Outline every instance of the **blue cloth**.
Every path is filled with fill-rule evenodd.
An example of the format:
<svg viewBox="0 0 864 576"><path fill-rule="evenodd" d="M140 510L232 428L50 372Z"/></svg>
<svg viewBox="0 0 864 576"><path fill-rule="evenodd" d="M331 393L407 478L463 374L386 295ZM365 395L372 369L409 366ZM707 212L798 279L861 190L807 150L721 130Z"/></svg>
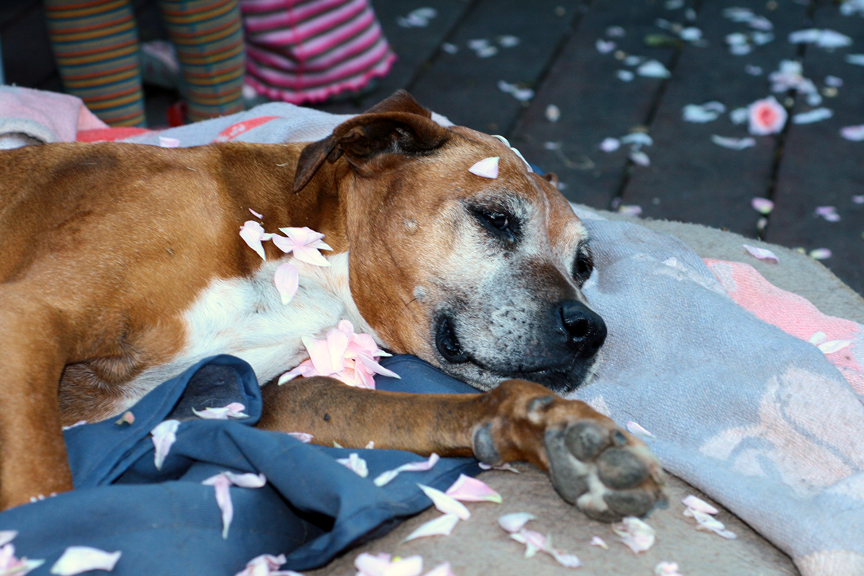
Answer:
<svg viewBox="0 0 864 576"><path fill-rule="evenodd" d="M149 393L130 410L136 416L133 425L115 423L115 419L69 429L64 433L76 490L0 513L0 530L17 530L16 555L47 561L31 574L46 574L68 545L92 546L110 552L121 550L122 555L112 574L117 576L200 575L233 575L257 554L286 554L288 561L283 569L303 570L320 566L353 545L384 534L404 518L422 511L432 503L416 486L417 482L445 490L461 473L475 475L480 471L474 458L444 458L429 472L402 474L381 489L371 482L378 474L422 457L395 450L347 450L305 444L286 434L253 429L261 413L261 394L251 366L237 358L223 355L207 359ZM430 393L469 393L475 390L444 375L419 359L405 356L388 359L387 365L403 379L376 378L378 389ZM200 484L203 479L224 471L264 473L268 483L261 489L230 488L235 514L226 540L222 538L222 522L213 487ZM180 420L177 438L161 470L155 469L151 429L169 417ZM242 402L251 418L236 421L204 420L192 416L191 407L223 406L232 401ZM369 475L365 480L334 460L356 452L368 463Z"/></svg>

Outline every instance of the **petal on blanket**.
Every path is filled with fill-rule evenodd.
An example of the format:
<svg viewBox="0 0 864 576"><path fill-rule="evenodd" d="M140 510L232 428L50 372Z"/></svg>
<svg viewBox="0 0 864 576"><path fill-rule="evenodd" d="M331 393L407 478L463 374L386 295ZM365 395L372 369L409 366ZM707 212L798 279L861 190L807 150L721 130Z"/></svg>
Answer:
<svg viewBox="0 0 864 576"><path fill-rule="evenodd" d="M224 473L220 473L202 482L204 484L212 485L214 487L216 500L221 512L223 527L222 535L223 539L227 539L228 533L233 517L233 504L230 493L230 487L231 483Z"/></svg>
<svg viewBox="0 0 864 576"><path fill-rule="evenodd" d="M459 478L446 490L445 494L459 501L466 502L480 502L485 501L497 503L502 503L502 496L485 483L475 478L460 474Z"/></svg>
<svg viewBox="0 0 864 576"><path fill-rule="evenodd" d="M519 532L527 522L537 519L534 515L529 513L511 513L499 517L498 522L500 527L511 534Z"/></svg>
<svg viewBox="0 0 864 576"><path fill-rule="evenodd" d="M63 576L70 576L93 570L112 571L122 553L118 551L111 553L95 548L82 546L69 546L50 569L51 574Z"/></svg>
<svg viewBox="0 0 864 576"><path fill-rule="evenodd" d="M385 485L391 481L402 472L414 472L427 471L434 467L440 458L436 453L432 453L426 461L414 462L407 463L392 470L383 473L374 479L375 486L381 486Z"/></svg>
<svg viewBox="0 0 864 576"><path fill-rule="evenodd" d="M304 443L310 443L314 436L311 434L299 432L292 432L287 434L299 440Z"/></svg>
<svg viewBox="0 0 864 576"><path fill-rule="evenodd" d="M290 576L288 575L303 576L298 573L291 571L283 571L275 572L280 566L286 562L286 558L284 554L277 556L266 554L262 554L249 561L244 569L234 576L269 576L272 574L278 574L281 576Z"/></svg>
<svg viewBox="0 0 864 576"><path fill-rule="evenodd" d="M476 163L469 168L469 172L478 176L491 179L497 179L499 172L499 157L489 157Z"/></svg>
<svg viewBox="0 0 864 576"><path fill-rule="evenodd" d="M19 532L15 530L4 530L0 532L0 546L4 546L16 538Z"/></svg>
<svg viewBox="0 0 864 576"><path fill-rule="evenodd" d="M244 488L258 488L263 487L266 483L266 476L262 473L257 474L251 473L236 473L228 471L223 473L230 483L236 486Z"/></svg>
<svg viewBox="0 0 864 576"><path fill-rule="evenodd" d="M446 514L425 523L416 529L402 541L405 542L418 538L442 535L449 536L455 526L459 521L459 517L454 514Z"/></svg>
<svg viewBox="0 0 864 576"><path fill-rule="evenodd" d="M299 271L295 266L289 263L284 263L277 268L274 274L274 282L280 294L283 305L289 304L298 290L299 284Z"/></svg>
<svg viewBox="0 0 864 576"><path fill-rule="evenodd" d="M335 460L339 463L345 466L354 472L360 477L365 478L368 476L368 467L366 462L363 458L359 457L357 453L351 453L348 458L342 458Z"/></svg>
<svg viewBox="0 0 864 576"><path fill-rule="evenodd" d="M850 340L833 340L824 342L818 345L818 347L825 355L835 353L849 346L853 342Z"/></svg>
<svg viewBox="0 0 864 576"><path fill-rule="evenodd" d="M777 262L779 263L779 258L770 250L764 248L756 247L745 244L742 245L745 249L749 253L756 258L762 260L767 260Z"/></svg>
<svg viewBox="0 0 864 576"><path fill-rule="evenodd" d="M151 431L152 439L155 449L154 463L157 470L161 470L162 465L169 452L171 447L176 440L176 432L181 422L173 419L164 421L158 425Z"/></svg>
<svg viewBox="0 0 864 576"><path fill-rule="evenodd" d="M250 417L244 413L245 407L242 403L237 402L233 402L224 407L209 407L199 411L193 408L192 412L199 417L203 419L215 419L219 420L240 419Z"/></svg>
<svg viewBox="0 0 864 576"><path fill-rule="evenodd" d="M463 520L468 520L471 515L470 511L462 504L455 499L447 495L443 492L434 488L421 484L417 484L420 489L431 499L436 509L445 514L452 514Z"/></svg>

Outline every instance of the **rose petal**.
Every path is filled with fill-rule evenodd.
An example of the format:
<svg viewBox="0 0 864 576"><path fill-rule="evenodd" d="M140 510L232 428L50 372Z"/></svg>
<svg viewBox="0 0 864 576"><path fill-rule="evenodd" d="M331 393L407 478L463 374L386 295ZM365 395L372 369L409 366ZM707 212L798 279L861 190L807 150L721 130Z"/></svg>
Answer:
<svg viewBox="0 0 864 576"><path fill-rule="evenodd" d="M499 172L498 164L499 162L499 157L490 157L476 163L469 168L469 172L478 176L491 179L497 179Z"/></svg>
<svg viewBox="0 0 864 576"><path fill-rule="evenodd" d="M520 531L527 522L537 519L534 515L529 513L509 513L511 514L502 515L498 520L499 526L509 533L516 533Z"/></svg>
<svg viewBox="0 0 864 576"><path fill-rule="evenodd" d="M262 241L264 233L263 229L259 223L252 221L246 221L240 231L240 236L247 244L251 248L266 261L266 255L262 245Z"/></svg>
<svg viewBox="0 0 864 576"><path fill-rule="evenodd" d="M744 244L743 246L750 254L758 259L763 260L770 260L779 263L779 258L770 250L763 248L756 247Z"/></svg>
<svg viewBox="0 0 864 576"><path fill-rule="evenodd" d="M244 488L258 488L263 487L266 483L266 478L264 474L244 473L237 473L226 471L222 473L229 481L233 485ZM203 484L208 484L205 480Z"/></svg>
<svg viewBox="0 0 864 576"><path fill-rule="evenodd" d="M620 138L621 144L631 144L637 149L643 146L653 146L653 139L647 133L641 132L632 132Z"/></svg>
<svg viewBox="0 0 864 576"><path fill-rule="evenodd" d="M205 485L211 485L214 487L216 500L221 512L223 525L222 538L227 539L228 533L233 517L233 504L230 493L230 486L233 484L243 487L250 488L258 488L262 486L266 483L266 479L263 474L258 475L249 473L245 474L237 474L226 471L213 476L201 482Z"/></svg>
<svg viewBox="0 0 864 576"><path fill-rule="evenodd" d="M643 436L656 437L654 435L639 424L633 421L629 421L625 424L625 428L631 433L637 435Z"/></svg>
<svg viewBox="0 0 864 576"><path fill-rule="evenodd" d="M693 495L689 495L682 500L682 503L689 508L696 510L700 512L713 515L718 513L718 509L701 499Z"/></svg>
<svg viewBox="0 0 864 576"><path fill-rule="evenodd" d="M71 429L79 426L86 425L88 421L84 420L83 420L76 422L68 426L63 426L62 429L63 431Z"/></svg>
<svg viewBox="0 0 864 576"><path fill-rule="evenodd" d="M628 70L617 70L616 75L621 81L628 82L632 81L635 77L634 73Z"/></svg>
<svg viewBox="0 0 864 576"><path fill-rule="evenodd" d="M773 96L769 96L768 98L754 102L748 107L749 115L749 130L752 135L767 135L781 132L785 125L788 115L785 109Z"/></svg>
<svg viewBox="0 0 864 576"><path fill-rule="evenodd" d="M654 572L655 576L681 576L678 572L679 567L677 563L673 562L662 561L655 566Z"/></svg>
<svg viewBox="0 0 864 576"><path fill-rule="evenodd" d="M640 150L634 150L629 153L629 158L637 165L645 167L650 166L650 159L646 153Z"/></svg>
<svg viewBox="0 0 864 576"><path fill-rule="evenodd" d="M635 553L637 553L648 550L655 543L655 533L654 529L644 522L636 517L628 516L623 519L621 523L614 524L612 528L615 533L620 537L621 541Z"/></svg>
<svg viewBox="0 0 864 576"><path fill-rule="evenodd" d="M433 468L440 458L436 453L432 453L428 459L424 461L414 462L409 462L394 469L383 473L374 479L374 484L379 487L385 485L391 481L402 472L414 472L427 471Z"/></svg>
<svg viewBox="0 0 864 576"><path fill-rule="evenodd" d="M255 216L260 219L263 219L263 215L250 208L249 207L249 212L253 214Z"/></svg>
<svg viewBox="0 0 864 576"><path fill-rule="evenodd" d="M427 573L423 576L455 576L452 570L449 562L445 562Z"/></svg>
<svg viewBox="0 0 864 576"><path fill-rule="evenodd" d="M283 305L289 304L295 295L299 286L299 271L296 267L289 263L282 263L276 270L274 274L274 282L276 287L280 294Z"/></svg>
<svg viewBox="0 0 864 576"><path fill-rule="evenodd" d="M649 60L637 68L637 74L644 77L661 78L667 78L671 77L671 73L663 64L656 60Z"/></svg>
<svg viewBox="0 0 864 576"><path fill-rule="evenodd" d="M830 341L827 341L818 345L818 347L825 355L835 353L843 349L852 344L852 340L834 340Z"/></svg>
<svg viewBox="0 0 864 576"><path fill-rule="evenodd" d="M516 541L526 545L525 558L530 558L535 556L538 551L547 551L548 541L546 536L536 531L528 530L523 528L518 533L510 534L510 538Z"/></svg>
<svg viewBox="0 0 864 576"><path fill-rule="evenodd" d="M286 562L286 558L284 554L277 556L266 554L262 554L249 561L244 569L234 576L303 576L302 574L292 571L276 571L280 566Z"/></svg>
<svg viewBox="0 0 864 576"><path fill-rule="evenodd" d="M726 530L724 524L712 516L689 508L685 511L685 515L693 517L697 522L697 530L712 531L724 538L731 539L738 538L735 534L730 531Z"/></svg>
<svg viewBox="0 0 864 576"><path fill-rule="evenodd" d="M167 148L175 148L179 146L180 140L176 138L161 136L159 136L158 139L160 147Z"/></svg>
<svg viewBox="0 0 864 576"><path fill-rule="evenodd" d="M305 246L295 246L293 252L293 256L299 260L310 264L324 267L328 267L332 264L315 248L303 245ZM274 242L275 240L277 237L274 237Z"/></svg>
<svg viewBox="0 0 864 576"><path fill-rule="evenodd" d="M357 453L351 453L348 458L344 458L336 459L337 462L345 466L362 478L366 478L368 475L368 467L366 462L363 458L359 457Z"/></svg>
<svg viewBox="0 0 864 576"><path fill-rule="evenodd" d="M117 425L121 425L126 424L131 425L135 422L135 418L134 414L130 411L126 411L115 423Z"/></svg>
<svg viewBox="0 0 864 576"><path fill-rule="evenodd" d="M860 125L843 127L840 132L840 133L843 138L852 141L864 141L864 124Z"/></svg>
<svg viewBox="0 0 864 576"><path fill-rule="evenodd" d="M91 570L97 570L112 571L121 556L121 551L109 553L99 549L85 546L69 546L51 568L50 573L62 576L70 576Z"/></svg>
<svg viewBox="0 0 864 576"><path fill-rule="evenodd" d="M482 462L478 462L479 467L484 470L496 470L507 471L519 474L519 470L514 467L508 463L497 465L489 465Z"/></svg>
<svg viewBox="0 0 864 576"><path fill-rule="evenodd" d="M442 535L449 536L456 525L459 521L459 517L454 514L446 514L441 516L423 524L416 529L402 541L405 542L418 538Z"/></svg>
<svg viewBox="0 0 864 576"><path fill-rule="evenodd" d="M171 447L176 440L176 432L180 424L178 420L169 419L164 421L158 425L151 431L152 439L155 449L154 463L157 470L161 470L162 465L169 452Z"/></svg>
<svg viewBox="0 0 864 576"><path fill-rule="evenodd" d="M806 124L813 123L833 117L833 111L827 108L822 107L811 110L807 112L795 114L792 118L792 122L795 124Z"/></svg>
<svg viewBox="0 0 864 576"><path fill-rule="evenodd" d="M4 546L16 538L19 532L15 530L4 530L0 532L0 546Z"/></svg>
<svg viewBox="0 0 864 576"><path fill-rule="evenodd" d="M417 484L420 488L432 501L435 507L444 514L454 514L462 520L468 520L471 515L470 511L462 504L454 498L437 489L427 486L421 484Z"/></svg>
<svg viewBox="0 0 864 576"><path fill-rule="evenodd" d="M364 355L358 355L358 358L364 366L374 373L385 376L397 379L402 379L399 375L385 368L375 361Z"/></svg>
<svg viewBox="0 0 864 576"><path fill-rule="evenodd" d="M577 568L581 566L581 562L577 556L571 554L567 554L561 553L554 549L550 549L548 552L555 560L557 562L561 565L568 568Z"/></svg>
<svg viewBox="0 0 864 576"><path fill-rule="evenodd" d="M725 148L735 150L742 150L756 145L755 139L749 137L741 138L737 138L725 137L717 135L712 135L710 140L714 143Z"/></svg>
<svg viewBox="0 0 864 576"><path fill-rule="evenodd" d="M808 255L812 258L816 260L821 260L826 259L831 257L832 253L830 249L824 248L814 249L814 250L810 251Z"/></svg>
<svg viewBox="0 0 864 576"><path fill-rule="evenodd" d="M281 375L278 380L277 384L281 385L299 376L309 376L313 375L317 372L312 364L308 359L295 368Z"/></svg>
<svg viewBox="0 0 864 576"><path fill-rule="evenodd" d="M446 490L445 494L457 500L464 502L479 502L486 501L496 503L502 503L502 496L485 483L475 478L460 474L459 478Z"/></svg>
<svg viewBox="0 0 864 576"><path fill-rule="evenodd" d="M751 204L754 209L761 214L766 215L770 213L773 210L774 204L771 200L759 197L755 197L751 200Z"/></svg>
<svg viewBox="0 0 864 576"><path fill-rule="evenodd" d="M203 419L215 419L222 420L248 418L248 415L244 413L245 407L242 403L233 402L224 407L209 407L199 411L193 408L193 413Z"/></svg>
<svg viewBox="0 0 864 576"><path fill-rule="evenodd" d="M617 44L613 41L609 41L602 39L598 39L595 44L596 49L599 53L603 54L607 54L611 52L616 49Z"/></svg>
<svg viewBox="0 0 864 576"><path fill-rule="evenodd" d="M618 206L618 213L630 216L639 216L642 212L642 208L637 205L627 205L623 204Z"/></svg>
<svg viewBox="0 0 864 576"><path fill-rule="evenodd" d="M593 536L591 541L590 544L592 546L598 546L604 549L608 551L609 547L605 541L601 538L597 536Z"/></svg>
<svg viewBox="0 0 864 576"><path fill-rule="evenodd" d="M615 138L608 137L604 139L599 146L602 151L609 153L619 149L621 144L619 140Z"/></svg>

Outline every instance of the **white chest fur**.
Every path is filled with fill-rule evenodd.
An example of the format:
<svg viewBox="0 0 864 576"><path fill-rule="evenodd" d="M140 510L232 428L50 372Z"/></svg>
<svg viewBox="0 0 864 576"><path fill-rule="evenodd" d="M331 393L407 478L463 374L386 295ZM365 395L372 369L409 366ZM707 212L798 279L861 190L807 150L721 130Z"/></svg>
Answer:
<svg viewBox="0 0 864 576"><path fill-rule="evenodd" d="M328 257L331 267L323 267L306 264L291 258L290 262L299 269L299 288L291 303L284 305L273 280L275 270L285 259L265 262L253 277L213 281L184 315L186 330L186 346L170 363L145 371L133 381L130 388L135 401L160 383L176 375L204 358L217 354L232 354L250 363L261 384L296 366L308 357L301 341L302 336L322 337L342 319L352 321L356 331L375 335L360 315L352 299L348 283L348 253Z"/></svg>

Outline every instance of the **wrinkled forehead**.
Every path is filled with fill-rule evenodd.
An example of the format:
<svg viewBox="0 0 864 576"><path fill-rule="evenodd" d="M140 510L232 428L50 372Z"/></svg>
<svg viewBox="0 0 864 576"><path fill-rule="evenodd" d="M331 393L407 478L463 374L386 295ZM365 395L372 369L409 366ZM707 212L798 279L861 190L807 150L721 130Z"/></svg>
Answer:
<svg viewBox="0 0 864 576"><path fill-rule="evenodd" d="M453 156L448 163L449 169L455 171L460 181L464 200L493 208L499 207L507 210L515 216L546 227L551 246L568 249L587 241L588 235L584 225L575 214L570 204L552 183L532 171L524 157L504 139L482 133L463 127L453 127L452 130L461 137L453 139L456 144L445 153ZM494 172L486 172L482 164L473 173L471 169L479 163L497 157L497 176L493 178ZM487 176L477 175L477 171Z"/></svg>

